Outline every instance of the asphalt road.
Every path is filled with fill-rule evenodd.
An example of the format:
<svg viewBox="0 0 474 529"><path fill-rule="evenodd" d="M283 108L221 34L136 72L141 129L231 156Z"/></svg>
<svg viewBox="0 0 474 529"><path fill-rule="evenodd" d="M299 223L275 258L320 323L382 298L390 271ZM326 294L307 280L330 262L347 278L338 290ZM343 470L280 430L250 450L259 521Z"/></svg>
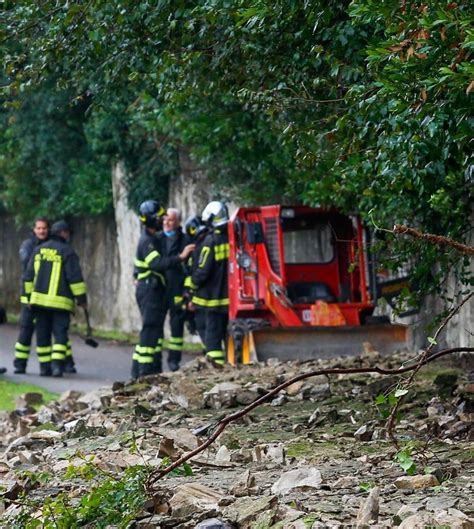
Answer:
<svg viewBox="0 0 474 529"><path fill-rule="evenodd" d="M112 341L97 339L99 343L98 349L87 346L79 336L71 335L73 354L78 372L77 374L65 374L62 378L44 377L39 377L39 368L35 351L33 347L28 364L26 375L13 375L14 346L18 335L18 326L11 324L0 325L0 366L7 367L8 371L0 377L13 381L34 384L54 392L59 393L69 390L91 391L100 387L109 385L115 381L130 379L131 360L134 346L122 344ZM183 354L183 364L194 356ZM164 362L165 371L167 368L166 362Z"/></svg>

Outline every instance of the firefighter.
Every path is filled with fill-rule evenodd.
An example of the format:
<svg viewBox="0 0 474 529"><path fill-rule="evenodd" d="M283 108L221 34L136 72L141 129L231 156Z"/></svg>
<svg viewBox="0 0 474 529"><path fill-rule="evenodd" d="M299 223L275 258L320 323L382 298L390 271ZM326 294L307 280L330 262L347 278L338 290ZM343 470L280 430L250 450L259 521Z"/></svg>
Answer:
<svg viewBox="0 0 474 529"><path fill-rule="evenodd" d="M31 348L31 344L35 326L33 314L26 296L21 296L21 309L19 322L20 330L17 341L15 345L14 370L14 374L25 374ZM19 249L22 277L25 273L31 256L36 247L48 240L49 236L49 221L44 217L39 217L34 220L33 231L30 237L23 241Z"/></svg>
<svg viewBox="0 0 474 529"><path fill-rule="evenodd" d="M184 299L189 314L193 315L194 326L203 344L205 340L205 327L206 311L201 307L194 305L192 302L193 293L197 288L192 282L192 274L197 269L200 251L205 238L209 231L208 227L203 223L200 216L196 215L187 219L185 225L185 231L189 240L195 243L195 249L189 258L187 264L187 274L184 285Z"/></svg>
<svg viewBox="0 0 474 529"><path fill-rule="evenodd" d="M183 336L184 332L185 312L183 309L183 292L185 276L185 269L182 262L179 262L167 268L164 274L166 281L166 288L165 299L166 303L165 314L169 311L170 323L170 336L168 348L168 365L171 371L177 371L180 365L184 341ZM159 236L163 256L167 257L179 255L183 250L187 242L186 237L181 228L181 216L179 211L175 208L168 208L163 220L163 230ZM156 351L159 352L160 342Z"/></svg>
<svg viewBox="0 0 474 529"><path fill-rule="evenodd" d="M185 246L179 255L163 256L161 242L157 235L162 224L165 211L157 200L146 200L139 207L139 218L144 228L138 244L135 262L134 276L136 280L136 297L142 318L142 327L139 340L134 352L132 366L132 378L157 372L161 372L161 342L163 338L163 328L166 311L166 283L165 272L170 268L176 266L187 259L195 246L191 245Z"/></svg>
<svg viewBox="0 0 474 529"><path fill-rule="evenodd" d="M51 239L38 246L33 252L24 275L24 293L36 319L37 351L40 364L40 375L59 377L63 376L65 360L68 348L68 335L70 319L70 315L74 310L75 300L78 306L87 306L86 288L80 266L78 256L69 244L71 233L70 226L62 219L51 226ZM55 337L52 345L51 335Z"/></svg>
<svg viewBox="0 0 474 529"><path fill-rule="evenodd" d="M205 327L205 338L204 343L208 360L216 367L222 367L225 362L225 340L228 321L228 308L229 304L228 289L228 266L229 248L227 226L229 219L227 207L221 201L211 201L202 212L202 220L213 230L204 239L199 255L197 267L192 274L192 282L197 288L192 300L194 305L205 310L206 314Z"/></svg>

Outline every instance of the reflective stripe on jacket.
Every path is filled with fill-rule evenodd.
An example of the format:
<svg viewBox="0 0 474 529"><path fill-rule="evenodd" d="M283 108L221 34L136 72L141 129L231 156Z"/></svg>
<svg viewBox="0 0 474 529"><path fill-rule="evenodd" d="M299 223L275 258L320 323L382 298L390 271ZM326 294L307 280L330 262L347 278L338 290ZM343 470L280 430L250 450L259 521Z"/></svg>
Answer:
<svg viewBox="0 0 474 529"><path fill-rule="evenodd" d="M33 253L24 276L23 291L22 298L29 301L31 305L60 310L74 311L74 297L78 303L86 303L86 289L77 255L68 243L59 237L53 235L53 238L37 247Z"/></svg>
<svg viewBox="0 0 474 529"><path fill-rule="evenodd" d="M134 277L140 281L151 277L155 277L160 281L156 284L161 284L164 288L166 285L166 281L163 273L170 267L180 263L179 256L163 257L161 250L161 246L159 238L155 235L151 234L144 228L137 247L136 257L134 263Z"/></svg>

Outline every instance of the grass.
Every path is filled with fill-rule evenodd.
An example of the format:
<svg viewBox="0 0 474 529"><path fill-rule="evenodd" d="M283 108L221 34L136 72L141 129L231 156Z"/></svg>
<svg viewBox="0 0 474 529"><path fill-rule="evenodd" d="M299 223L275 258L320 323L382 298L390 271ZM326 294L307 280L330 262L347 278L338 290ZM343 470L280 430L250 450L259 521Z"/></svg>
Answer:
<svg viewBox="0 0 474 529"><path fill-rule="evenodd" d="M57 398L57 395L46 390L36 385L23 383L17 383L5 380L0 380L0 410L6 410L8 411L16 409L15 398L18 396L28 392L37 392L43 394L43 399L44 403Z"/></svg>

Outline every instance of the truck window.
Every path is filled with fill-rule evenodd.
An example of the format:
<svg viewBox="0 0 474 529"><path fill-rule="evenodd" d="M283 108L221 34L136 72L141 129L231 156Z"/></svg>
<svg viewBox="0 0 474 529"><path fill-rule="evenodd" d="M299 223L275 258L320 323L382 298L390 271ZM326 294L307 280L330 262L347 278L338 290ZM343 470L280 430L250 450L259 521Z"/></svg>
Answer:
<svg viewBox="0 0 474 529"><path fill-rule="evenodd" d="M307 219L293 219L289 222L283 222L283 233L285 264L321 264L331 262L334 258L334 238L332 230L328 223L315 222Z"/></svg>

